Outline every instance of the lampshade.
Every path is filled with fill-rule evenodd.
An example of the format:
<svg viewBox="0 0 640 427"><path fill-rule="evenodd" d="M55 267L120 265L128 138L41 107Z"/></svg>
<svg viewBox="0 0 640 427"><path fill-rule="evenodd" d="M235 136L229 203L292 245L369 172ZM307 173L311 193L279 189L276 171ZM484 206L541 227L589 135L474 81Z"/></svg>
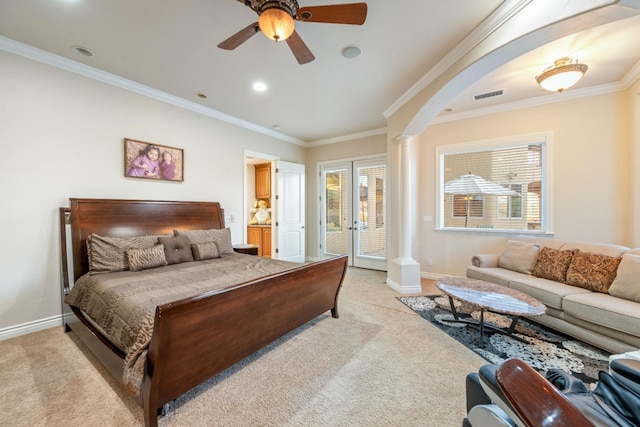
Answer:
<svg viewBox="0 0 640 427"><path fill-rule="evenodd" d="M267 37L273 40L278 41L286 40L293 33L295 26L292 16L284 10L277 8L272 8L265 10L261 13L258 21L261 32Z"/></svg>
<svg viewBox="0 0 640 427"><path fill-rule="evenodd" d="M540 75L536 77L536 80L541 87L546 90L556 92L561 92L577 83L582 77L588 69L588 66L584 64L579 64L577 60L566 57L556 60L552 66L546 68Z"/></svg>

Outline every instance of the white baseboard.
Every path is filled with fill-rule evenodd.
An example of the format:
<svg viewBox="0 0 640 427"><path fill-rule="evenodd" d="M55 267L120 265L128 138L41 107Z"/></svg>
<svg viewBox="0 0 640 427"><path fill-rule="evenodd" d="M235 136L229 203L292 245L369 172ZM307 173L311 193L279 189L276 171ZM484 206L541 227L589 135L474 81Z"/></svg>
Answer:
<svg viewBox="0 0 640 427"><path fill-rule="evenodd" d="M449 275L435 273L421 271L420 276L422 278L433 280L437 280L442 278L451 277L453 276Z"/></svg>
<svg viewBox="0 0 640 427"><path fill-rule="evenodd" d="M62 327L62 315L57 315L51 317L8 327L0 329L0 341L1 341L20 336L46 329L54 327Z"/></svg>

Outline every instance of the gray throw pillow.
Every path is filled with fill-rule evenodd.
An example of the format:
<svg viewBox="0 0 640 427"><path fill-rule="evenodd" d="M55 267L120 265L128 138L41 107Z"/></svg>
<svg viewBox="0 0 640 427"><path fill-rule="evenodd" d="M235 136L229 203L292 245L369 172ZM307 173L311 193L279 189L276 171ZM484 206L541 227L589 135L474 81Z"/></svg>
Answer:
<svg viewBox="0 0 640 427"><path fill-rule="evenodd" d="M175 264L194 261L191 249L191 243L188 237L184 236L176 236L172 237L162 237L157 240L164 246L165 256L168 264Z"/></svg>
<svg viewBox="0 0 640 427"><path fill-rule="evenodd" d="M220 257L217 247L215 243L203 243L199 244L192 244L191 247L193 254L194 259L197 261L218 258Z"/></svg>

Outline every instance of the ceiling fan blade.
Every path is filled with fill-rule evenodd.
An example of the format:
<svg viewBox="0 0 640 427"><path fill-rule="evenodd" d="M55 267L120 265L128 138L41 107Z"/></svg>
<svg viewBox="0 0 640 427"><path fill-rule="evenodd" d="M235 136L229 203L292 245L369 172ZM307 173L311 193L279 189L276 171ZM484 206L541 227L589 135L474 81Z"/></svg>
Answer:
<svg viewBox="0 0 640 427"><path fill-rule="evenodd" d="M229 50L233 50L249 39L259 31L258 21L246 27L219 44L218 45L219 48Z"/></svg>
<svg viewBox="0 0 640 427"><path fill-rule="evenodd" d="M294 30L290 37L285 40L296 58L299 64L305 64L314 60L315 58L307 46L295 30Z"/></svg>
<svg viewBox="0 0 640 427"><path fill-rule="evenodd" d="M349 4L343 4L319 6L300 7L295 18L301 21L329 23L346 24L361 25L365 22L367 14L367 3L351 3Z"/></svg>

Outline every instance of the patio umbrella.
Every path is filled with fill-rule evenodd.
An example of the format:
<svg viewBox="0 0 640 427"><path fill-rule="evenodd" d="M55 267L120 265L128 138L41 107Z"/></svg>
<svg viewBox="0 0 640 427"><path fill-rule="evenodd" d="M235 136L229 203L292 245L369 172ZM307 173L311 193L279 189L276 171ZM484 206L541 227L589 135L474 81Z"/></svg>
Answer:
<svg viewBox="0 0 640 427"><path fill-rule="evenodd" d="M501 185L485 179L479 176L470 173L461 176L445 183L444 188L446 194L470 196L479 195L500 195L509 196L520 195L518 193ZM465 228L467 227L469 212L469 199L465 198L466 206Z"/></svg>

